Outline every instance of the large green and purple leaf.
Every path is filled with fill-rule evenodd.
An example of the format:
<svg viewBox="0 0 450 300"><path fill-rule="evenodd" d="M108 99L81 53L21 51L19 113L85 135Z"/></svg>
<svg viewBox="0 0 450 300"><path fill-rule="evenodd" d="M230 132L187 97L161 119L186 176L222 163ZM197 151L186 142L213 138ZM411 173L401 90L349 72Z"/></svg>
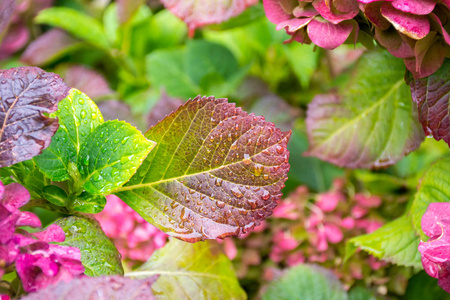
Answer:
<svg viewBox="0 0 450 300"><path fill-rule="evenodd" d="M48 73L36 67L21 67L7 70L0 70L0 167L8 166L23 161L30 159L34 156L38 155L41 151L49 146L52 137L58 129L58 123L55 118L51 118L45 115L54 112L57 108L58 102L66 96L69 90L67 86L58 75L52 73Z"/></svg>
<svg viewBox="0 0 450 300"><path fill-rule="evenodd" d="M123 275L124 271L121 262L121 256L112 242L105 234L96 220L84 217L73 216L60 219L54 223L58 225L64 230L66 237L65 241L58 244L79 248L81 252L81 260L85 269L85 274L94 277L106 275Z"/></svg>
<svg viewBox="0 0 450 300"><path fill-rule="evenodd" d="M421 122L425 132L432 135L437 140L443 139L448 144L450 144L450 113L448 108L450 104L450 59L446 59L440 69L433 74L425 78L413 80L410 84L411 88L412 98L417 105L419 110L419 121Z"/></svg>
<svg viewBox="0 0 450 300"><path fill-rule="evenodd" d="M337 277L330 271L324 268L314 265L301 264L295 267L288 269L286 273L279 279L270 283L262 299L267 300L288 300L292 299L311 300L323 299L332 300L347 300L348 298L347 293Z"/></svg>
<svg viewBox="0 0 450 300"><path fill-rule="evenodd" d="M220 299L236 299L234 300L246 299L246 295L240 286L236 274L230 261L225 255L221 253L218 247L207 242L192 244L186 243L172 238L163 248L156 251L146 263L134 271L125 275L134 278L143 278L160 275L152 287L153 293L160 299L193 299L200 300L207 299L211 300Z"/></svg>
<svg viewBox="0 0 450 300"><path fill-rule="evenodd" d="M281 192L289 169L287 144L291 132L282 132L262 117L248 114L225 100L212 97L198 97L189 101L149 130L145 136L158 144L147 157L137 172L126 185L116 191L118 196L148 221L173 236L191 242L235 235L247 232L271 214L281 196Z"/></svg>
<svg viewBox="0 0 450 300"><path fill-rule="evenodd" d="M410 92L404 81L404 66L402 60L394 57L385 51L374 51L363 55L358 64L352 80L346 88L338 94L320 95L316 96L309 106L306 121L310 144L306 155L314 156L340 166L355 168L374 168L387 166L393 164L418 147L425 137L417 116L417 111L412 102Z"/></svg>
<svg viewBox="0 0 450 300"><path fill-rule="evenodd" d="M77 300L96 299L101 300L105 299L112 300L152 300L156 299L151 290L151 288L155 281L156 277L148 278L140 280L134 280L118 276L103 276L98 278L86 277L76 278L68 282L62 281L56 285L50 285L46 288L37 292L31 293L20 299L27 300L64 300L66 299Z"/></svg>

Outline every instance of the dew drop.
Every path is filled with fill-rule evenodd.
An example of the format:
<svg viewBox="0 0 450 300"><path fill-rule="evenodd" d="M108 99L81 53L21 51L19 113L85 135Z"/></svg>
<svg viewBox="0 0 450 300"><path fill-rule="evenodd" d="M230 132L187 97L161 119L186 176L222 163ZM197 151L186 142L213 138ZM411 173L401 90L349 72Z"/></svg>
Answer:
<svg viewBox="0 0 450 300"><path fill-rule="evenodd" d="M80 114L80 115L82 119L86 118L87 113L86 112L85 110L82 110Z"/></svg>
<svg viewBox="0 0 450 300"><path fill-rule="evenodd" d="M81 97L78 101L79 104L83 105L84 103L84 99L82 98ZM82 94L80 92L77 93Z"/></svg>
<svg viewBox="0 0 450 300"><path fill-rule="evenodd" d="M219 208L224 208L225 207L225 203L221 201L216 201L216 206Z"/></svg>
<svg viewBox="0 0 450 300"><path fill-rule="evenodd" d="M262 195L261 198L263 200L268 200L270 197L270 195L268 191L266 190L264 190Z"/></svg>
<svg viewBox="0 0 450 300"><path fill-rule="evenodd" d="M279 154L283 154L285 149L283 149L285 148L279 145L277 145L276 148L276 152Z"/></svg>
<svg viewBox="0 0 450 300"><path fill-rule="evenodd" d="M174 209L179 206L179 205L180 204L175 201L174 200L171 204L171 208Z"/></svg>
<svg viewBox="0 0 450 300"><path fill-rule="evenodd" d="M230 147L231 150L236 150L237 149L237 145L236 140Z"/></svg>
<svg viewBox="0 0 450 300"><path fill-rule="evenodd" d="M263 167L261 166L257 166L256 168L255 166L254 175L258 177L261 175L261 174L263 170Z"/></svg>
<svg viewBox="0 0 450 300"><path fill-rule="evenodd" d="M167 212L169 209L169 207L167 206L164 207L164 212Z"/></svg>
<svg viewBox="0 0 450 300"><path fill-rule="evenodd" d="M117 138L112 141L116 144L119 143L120 140Z"/></svg>
<svg viewBox="0 0 450 300"><path fill-rule="evenodd" d="M123 157L120 159L120 163L123 164L127 163L129 160L129 158L127 157Z"/></svg>
<svg viewBox="0 0 450 300"><path fill-rule="evenodd" d="M219 178L216 178L215 183L215 184L217 187L221 187L222 185L223 180Z"/></svg>
<svg viewBox="0 0 450 300"><path fill-rule="evenodd" d="M246 166L247 165L251 164L252 161L251 160L249 154L244 154L244 158L243 162Z"/></svg>
<svg viewBox="0 0 450 300"><path fill-rule="evenodd" d="M236 187L232 187L230 190L233 195L237 198L242 198L243 196L242 192Z"/></svg>
<svg viewBox="0 0 450 300"><path fill-rule="evenodd" d="M83 162L84 165L88 166L89 164L89 160L90 158L88 154L84 159Z"/></svg>
<svg viewBox="0 0 450 300"><path fill-rule="evenodd" d="M264 174L263 177L264 180L268 180L269 179L269 175L268 174Z"/></svg>

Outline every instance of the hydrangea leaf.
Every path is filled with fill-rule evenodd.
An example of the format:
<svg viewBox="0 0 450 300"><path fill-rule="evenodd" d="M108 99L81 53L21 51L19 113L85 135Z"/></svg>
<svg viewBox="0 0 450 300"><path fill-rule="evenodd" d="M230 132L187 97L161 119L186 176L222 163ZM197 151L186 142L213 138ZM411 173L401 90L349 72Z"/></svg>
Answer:
<svg viewBox="0 0 450 300"><path fill-rule="evenodd" d="M67 205L70 210L74 210L79 212L91 214L95 214L101 212L106 204L107 201L105 196L101 195L93 195L83 191L80 195L71 195L70 203Z"/></svg>
<svg viewBox="0 0 450 300"><path fill-rule="evenodd" d="M364 168L383 167L393 164L418 147L424 138L424 134L417 119L417 111L412 103L409 89L404 83L404 66L402 60L394 57L385 51L374 51L363 55L357 66L353 79L345 89L338 95L320 95L315 97L308 108L306 123L310 145L306 154L317 157L340 166L355 168Z"/></svg>
<svg viewBox="0 0 450 300"><path fill-rule="evenodd" d="M57 206L61 206L62 207L66 205L68 197L67 193L61 188L57 186L53 185L48 185L43 188L43 192L44 198L53 204Z"/></svg>
<svg viewBox="0 0 450 300"><path fill-rule="evenodd" d="M26 188L30 193L32 199L38 199L43 197L43 189L46 185L50 184L50 180L40 171L33 160L29 160L22 162L5 169L8 173L8 176L12 176L18 182Z"/></svg>
<svg viewBox="0 0 450 300"><path fill-rule="evenodd" d="M125 275L135 278L143 278L156 275L160 276L152 287L154 293L165 299L208 299L212 300L217 299L246 299L246 295L240 286L232 265L228 258L215 246L209 243L203 243L189 244L172 238L163 248L156 250L150 259L143 265L134 271Z"/></svg>
<svg viewBox="0 0 450 300"><path fill-rule="evenodd" d="M419 239L413 227L411 220L408 215L405 215L383 226L377 230L371 233L353 238L348 241L346 247L346 259L353 255L358 249L361 249L380 259L396 264L409 267L421 268L422 264L420 254L418 251Z"/></svg>
<svg viewBox="0 0 450 300"><path fill-rule="evenodd" d="M429 205L430 204L436 202L450 202L450 175L448 171L450 167L450 158L445 158L438 161L430 167L421 180L412 205L411 208L410 213L416 232L420 234L423 239L425 236L421 227L421 220Z"/></svg>
<svg viewBox="0 0 450 300"><path fill-rule="evenodd" d="M59 225L64 231L66 235L65 241L58 244L79 248L82 256L82 262L85 268L85 274L93 277L105 275L123 275L124 273L121 262L121 256L120 254L111 241L105 234L96 220L84 217L72 216L71 217L63 218L56 221L55 224Z"/></svg>
<svg viewBox="0 0 450 300"><path fill-rule="evenodd" d="M0 167L8 166L23 161L28 160L37 155L44 149L48 147L54 134L58 128L58 121L54 118L50 118L44 113L53 113L57 108L58 102L66 96L69 89L59 76L52 73L48 73L36 67L20 67L7 70L0 70L0 100L1 104L0 113Z"/></svg>
<svg viewBox="0 0 450 300"><path fill-rule="evenodd" d="M236 16L243 12L248 7L259 2L256 0L225 0L227 1L215 0L202 1L196 0L161 0L164 6L188 25L191 37L193 34L195 29L202 26L210 24L217 24L226 21L232 17Z"/></svg>
<svg viewBox="0 0 450 300"><path fill-rule="evenodd" d="M149 222L171 235L190 242L245 233L271 214L281 193L289 169L287 143L291 132L282 132L262 117L250 115L223 99L214 99L214 97L198 97L187 102L176 111L151 128L145 135L149 139L157 142L157 146L148 156L136 173L124 187L117 189L117 195Z"/></svg>
<svg viewBox="0 0 450 300"><path fill-rule="evenodd" d="M266 292L262 298L265 300L270 300L274 299L281 300L295 299L310 300L320 299L337 300L347 300L347 294L344 288L332 272L324 268L313 265L302 264L290 269L279 279L270 283Z"/></svg>
<svg viewBox="0 0 450 300"><path fill-rule="evenodd" d="M62 28L73 35L98 47L107 50L111 47L110 46L102 27L101 23L97 20L90 16L74 9L65 7L52 7L41 11L35 19L38 24L44 24Z"/></svg>
<svg viewBox="0 0 450 300"><path fill-rule="evenodd" d="M414 101L417 105L419 110L419 119L426 133L431 133L436 140L443 139L446 143L450 145L450 113L447 108L450 104L450 59L446 59L440 69L430 76L425 78L414 80L410 82L412 97Z"/></svg>
<svg viewBox="0 0 450 300"><path fill-rule="evenodd" d="M97 299L119 299L136 300L143 299L152 300L156 299L151 291L151 287L157 277L140 280L134 280L118 276L103 276L96 278L85 277L73 279L69 282L62 281L56 285L51 285L45 289L29 294L21 298L24 300L60 300L69 299L74 300Z"/></svg>
<svg viewBox="0 0 450 300"><path fill-rule="evenodd" d="M69 163L76 164L81 147L91 133L98 126L103 123L103 117L94 102L86 95L75 89L71 89L69 95L61 101L58 107L58 111L54 115L58 118L60 126L54 137L50 146L40 155L34 158L36 163L42 172L53 181L64 181L70 179L69 168Z"/></svg>
<svg viewBox="0 0 450 300"><path fill-rule="evenodd" d="M105 122L96 128L88 137L89 143L84 143L81 149L78 161L78 169L81 175L84 189L91 194L106 194L119 187L129 180L155 145L155 143L146 139L139 130L126 122L114 120Z"/></svg>
<svg viewBox="0 0 450 300"><path fill-rule="evenodd" d="M14 12L15 4L15 0L2 0L0 3L0 43L4 33L8 27L9 24Z"/></svg>

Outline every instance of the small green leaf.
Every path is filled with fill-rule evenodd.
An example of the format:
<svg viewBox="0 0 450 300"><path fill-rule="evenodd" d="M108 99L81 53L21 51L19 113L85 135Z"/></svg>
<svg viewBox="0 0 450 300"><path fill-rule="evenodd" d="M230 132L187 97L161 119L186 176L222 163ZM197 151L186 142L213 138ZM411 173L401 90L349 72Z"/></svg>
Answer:
<svg viewBox="0 0 450 300"><path fill-rule="evenodd" d="M31 197L35 199L42 198L43 194L42 189L43 191L44 186L50 183L50 182L45 176L38 168L33 160L28 160L23 162L15 164L8 168L2 168L8 176L13 176L15 180L25 187L30 193Z"/></svg>
<svg viewBox="0 0 450 300"><path fill-rule="evenodd" d="M288 270L287 273L278 280L270 283L266 292L263 296L263 300L289 300L293 299L310 300L347 300L347 294L340 282L333 273L321 267L313 265L299 265Z"/></svg>
<svg viewBox="0 0 450 300"><path fill-rule="evenodd" d="M446 292L441 288L439 287L437 279L430 276L424 271L422 271L411 277L409 281L406 292L401 299L404 300L420 300L429 299L450 300L450 294Z"/></svg>
<svg viewBox="0 0 450 300"><path fill-rule="evenodd" d="M68 208L76 211L85 213L94 214L101 212L106 204L106 197L102 195L93 195L83 191L80 195L71 195L72 200L71 200Z"/></svg>
<svg viewBox="0 0 450 300"><path fill-rule="evenodd" d="M84 217L71 216L71 217L60 219L54 223L62 227L66 234L66 240L59 244L79 248L81 252L82 262L85 268L85 274L89 276L116 275L123 275L124 273L121 262L121 256L109 238L105 234L96 220Z"/></svg>
<svg viewBox="0 0 450 300"><path fill-rule="evenodd" d="M71 89L68 96L59 103L57 112L54 115L58 118L60 126L58 130L52 139L50 146L42 152L42 154L34 158L37 165L42 172L53 181L63 181L67 180L71 177L69 173L69 163L77 163L79 153L82 144L96 127L103 123L103 118L100 111L92 100L86 95L75 89Z"/></svg>
<svg viewBox="0 0 450 300"><path fill-rule="evenodd" d="M156 144L156 143L146 139L139 130L126 122L114 120L115 121L108 121L96 128L93 133L89 135L89 143L84 143L81 149L78 162L78 170L80 171L84 189L91 194L107 194L121 186L129 180L146 157Z"/></svg>
<svg viewBox="0 0 450 300"><path fill-rule="evenodd" d="M416 234L408 215L405 215L383 226L374 232L369 234L364 235L353 238L348 241L346 247L346 260L355 253L358 248L366 251L376 257L392 263L404 266L411 266L417 268L421 268L422 264L420 254L418 250L419 238Z"/></svg>
<svg viewBox="0 0 450 300"><path fill-rule="evenodd" d="M67 31L73 35L94 45L105 50L109 50L110 46L102 27L101 23L88 15L73 9L65 7L52 7L41 11L35 19L35 22L39 24L45 24L59 27Z"/></svg>
<svg viewBox="0 0 450 300"><path fill-rule="evenodd" d="M126 276L136 278L144 278L159 274L158 280L153 284L152 289L155 294L165 299L208 299L212 300L217 299L246 299L245 293L240 286L231 263L227 257L221 253L217 247L209 243L202 243L190 244L172 238L164 247L156 251L146 263L133 272L126 274Z"/></svg>
<svg viewBox="0 0 450 300"><path fill-rule="evenodd" d="M450 202L450 175L449 171L450 167L450 158L444 158L433 164L425 174L421 181L413 202L410 212L414 227L417 233L419 233L422 238L426 238L421 228L421 223L422 217L430 203L437 202Z"/></svg>
<svg viewBox="0 0 450 300"><path fill-rule="evenodd" d="M67 202L68 196L66 192L61 188L57 186L54 185L44 186L43 192L44 198L53 204L57 206L65 206Z"/></svg>

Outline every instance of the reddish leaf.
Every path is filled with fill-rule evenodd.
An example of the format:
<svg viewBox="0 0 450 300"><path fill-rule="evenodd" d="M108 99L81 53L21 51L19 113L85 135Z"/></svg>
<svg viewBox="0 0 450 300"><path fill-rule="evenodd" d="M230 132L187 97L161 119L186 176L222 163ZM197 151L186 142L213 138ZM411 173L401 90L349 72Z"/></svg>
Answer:
<svg viewBox="0 0 450 300"><path fill-rule="evenodd" d="M14 11L15 4L15 0L3 0L1 1L0 2L0 41L3 34L7 28L8 26Z"/></svg>
<svg viewBox="0 0 450 300"><path fill-rule="evenodd" d="M118 196L146 219L171 235L189 242L241 234L254 227L271 214L281 194L289 167L288 161L289 153L286 147L291 132L282 132L271 123L265 121L263 117L250 115L225 100L212 97L198 97L189 101L149 130L145 136L158 144L128 183L117 191Z"/></svg>
<svg viewBox="0 0 450 300"><path fill-rule="evenodd" d="M50 144L51 138L58 128L58 123L56 119L45 116L44 113L50 113L56 111L58 102L67 95L69 88L58 76L52 73L48 73L36 67L20 67L18 68L0 71L0 99L1 103L0 112L0 167L8 166L23 161L27 160L38 154Z"/></svg>
<svg viewBox="0 0 450 300"><path fill-rule="evenodd" d="M223 22L234 16L238 15L242 12L249 6L256 4L259 0L210 0L206 1L192 0L161 0L165 7L182 20L188 25L191 37L197 27L199 27L210 24L215 24Z"/></svg>
<svg viewBox="0 0 450 300"><path fill-rule="evenodd" d="M425 132L432 135L437 140L443 139L446 143L450 145L450 122L449 118L450 114L448 108L450 104L450 59L446 59L440 69L430 76L429 77L415 80L410 82L412 96L415 103L417 103L419 114L419 121L421 122Z"/></svg>
<svg viewBox="0 0 450 300"><path fill-rule="evenodd" d="M150 112L147 117L147 123L148 127L154 126L165 117L174 111L184 103L181 99L175 98L168 96L164 91L163 93L158 101L152 108Z"/></svg>
<svg viewBox="0 0 450 300"><path fill-rule="evenodd" d="M151 300L156 298L153 294L151 287L158 277L156 276L140 280L135 280L118 276L103 276L101 277L85 277L72 280L68 283L62 282L55 286L50 286L47 288L20 298L24 300L46 300L50 299L55 300L61 299L82 300L88 299L95 300L120 300L124 299L131 300Z"/></svg>
<svg viewBox="0 0 450 300"><path fill-rule="evenodd" d="M30 44L22 55L20 59L23 62L29 65L43 65L54 60L58 58L69 50L74 48L81 44L81 43L62 30L57 29L53 29L40 36Z"/></svg>
<svg viewBox="0 0 450 300"><path fill-rule="evenodd" d="M122 24L128 21L138 9L143 2L144 4L144 0L118 0L117 3L118 15L120 23Z"/></svg>

